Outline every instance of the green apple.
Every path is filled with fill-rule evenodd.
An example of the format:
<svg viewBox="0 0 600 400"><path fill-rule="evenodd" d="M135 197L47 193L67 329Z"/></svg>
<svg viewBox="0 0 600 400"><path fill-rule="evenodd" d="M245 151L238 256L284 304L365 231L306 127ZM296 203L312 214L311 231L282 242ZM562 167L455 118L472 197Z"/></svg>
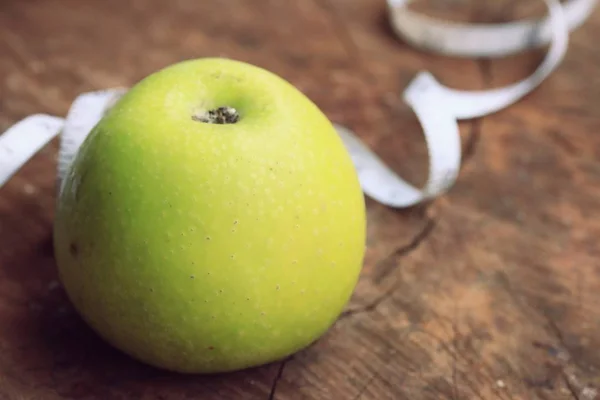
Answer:
<svg viewBox="0 0 600 400"><path fill-rule="evenodd" d="M116 102L85 140L71 167L57 203L54 233L55 254L62 283L77 311L102 338L132 357L160 368L187 373L207 373L237 370L279 360L311 344L331 327L348 301L356 285L364 257L366 225L364 197L353 164L334 127L318 107L287 81L267 70L240 61L210 58L180 62L147 76Z"/></svg>

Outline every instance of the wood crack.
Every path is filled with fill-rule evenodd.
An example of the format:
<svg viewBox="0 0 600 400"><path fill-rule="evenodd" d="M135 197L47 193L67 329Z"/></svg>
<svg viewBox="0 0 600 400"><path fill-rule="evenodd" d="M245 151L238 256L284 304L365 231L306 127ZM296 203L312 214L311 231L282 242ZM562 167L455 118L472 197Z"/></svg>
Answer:
<svg viewBox="0 0 600 400"><path fill-rule="evenodd" d="M482 128L482 119L476 119L471 122L470 127L469 136L466 141L463 151L463 161L461 169L465 167L466 163L474 156L476 148L480 140Z"/></svg>
<svg viewBox="0 0 600 400"><path fill-rule="evenodd" d="M374 278L375 283L379 283L389 276L396 267L398 258L405 256L418 248L429 236L435 227L436 221L432 218L427 218L426 223L408 243L397 248L388 256L383 259L379 264L385 265L385 269L380 274ZM379 305L392 296L399 287L393 284L390 288L366 305L344 311L340 316L339 320L358 314L373 312Z"/></svg>
<svg viewBox="0 0 600 400"><path fill-rule="evenodd" d="M436 222L433 218L428 217L422 229L418 231L408 243L397 248L390 254L379 262L376 275L373 280L377 284L379 284L385 280L396 268L398 259L407 255L419 248L419 247L429 236L433 232Z"/></svg>
<svg viewBox="0 0 600 400"><path fill-rule="evenodd" d="M477 61L477 65L482 77L483 84L486 89L492 86L493 78L492 68L491 66L491 62L488 58L484 58Z"/></svg>
<svg viewBox="0 0 600 400"><path fill-rule="evenodd" d="M474 155L480 140L482 132L483 118L476 118L469 123L470 128L469 135L465 143L463 150L463 162L461 168L462 170L470 159L471 160ZM476 62L482 78L483 87L487 88L491 87L493 79L491 64L490 60L486 59L481 59Z"/></svg>
<svg viewBox="0 0 600 400"><path fill-rule="evenodd" d="M274 380L273 381L269 395L268 400L275 400L276 390L277 390L277 386L282 377L287 362L291 360L291 358L288 358L282 361L281 361L276 375Z"/></svg>
<svg viewBox="0 0 600 400"><path fill-rule="evenodd" d="M354 400L359 400L366 392L368 388L375 379L375 378L379 376L377 372L374 372L369 378L353 399Z"/></svg>
<svg viewBox="0 0 600 400"><path fill-rule="evenodd" d="M374 311L379 305L393 294L398 288L398 287L394 285L370 303L364 306L355 308L356 309L350 309L343 312L340 316L340 320L354 315L364 313L368 313Z"/></svg>

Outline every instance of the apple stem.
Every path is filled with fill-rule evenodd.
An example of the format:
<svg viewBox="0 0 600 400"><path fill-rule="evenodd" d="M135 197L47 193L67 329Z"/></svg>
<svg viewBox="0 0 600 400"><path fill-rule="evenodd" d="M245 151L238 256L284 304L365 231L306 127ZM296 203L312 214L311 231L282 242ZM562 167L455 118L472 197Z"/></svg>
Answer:
<svg viewBox="0 0 600 400"><path fill-rule="evenodd" d="M236 109L232 107L227 106L223 106L215 109L209 110L199 115L192 115L192 119L195 121L207 123L218 124L232 124L238 122L240 117Z"/></svg>

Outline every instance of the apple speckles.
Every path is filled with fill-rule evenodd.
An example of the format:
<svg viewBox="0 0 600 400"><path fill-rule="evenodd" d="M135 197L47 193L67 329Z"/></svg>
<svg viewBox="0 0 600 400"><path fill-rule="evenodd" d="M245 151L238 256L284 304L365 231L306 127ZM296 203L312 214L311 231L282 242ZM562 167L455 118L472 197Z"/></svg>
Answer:
<svg viewBox="0 0 600 400"><path fill-rule="evenodd" d="M190 279L195 279L195 276L194 275L190 275Z"/></svg>
<svg viewBox="0 0 600 400"><path fill-rule="evenodd" d="M276 291L279 291L280 290L280 286L278 283L276 286Z"/></svg>

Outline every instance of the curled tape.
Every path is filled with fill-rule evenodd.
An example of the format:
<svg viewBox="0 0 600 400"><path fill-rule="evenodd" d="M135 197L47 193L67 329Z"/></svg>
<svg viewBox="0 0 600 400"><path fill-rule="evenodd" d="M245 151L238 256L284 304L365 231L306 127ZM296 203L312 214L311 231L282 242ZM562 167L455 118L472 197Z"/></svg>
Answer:
<svg viewBox="0 0 600 400"><path fill-rule="evenodd" d="M550 43L550 48L544 60L532 75L517 83L498 89L479 91L461 91L445 87L427 72L420 72L403 93L403 99L411 108L421 123L429 154L429 175L425 186L419 189L402 179L369 149L352 131L338 124L334 125L353 161L364 193L380 203L397 208L409 207L441 195L455 183L460 168L461 148L458 120L480 117L500 110L514 103L533 90L559 65L567 50L569 31L581 25L593 9L597 0L571 0L562 5L556 0L545 0L549 10L549 16L539 21L528 21L494 25L448 23L423 16L408 9L409 0L388 0L390 21L397 35L419 48L448 55L473 57L490 56L502 56ZM75 99L65 119L43 114L29 116L11 127L0 137L0 187L12 177L19 169L53 138L60 135L60 141L57 177L59 191L72 162L84 140L106 111L128 89L118 88L82 94Z"/></svg>
<svg viewBox="0 0 600 400"><path fill-rule="evenodd" d="M421 123L429 154L429 170L427 182L422 189L418 189L404 180L388 167L348 129L336 126L356 166L364 193L375 200L390 207L401 208L409 207L442 195L455 183L460 169L461 151L458 121L484 116L498 111L514 103L533 90L560 64L567 50L569 30L578 26L594 7L596 0L572 0L563 6L555 0L544 0L550 12L548 18L537 24L530 22L503 24L499 26L449 24L421 16L407 9L407 0L388 0L390 11L390 20L397 34L416 46L447 54L474 56L505 55L550 40L550 48L545 58L533 74L519 82L502 88L478 91L464 91L448 88L440 83L428 72L420 72L407 87L402 98L412 109Z"/></svg>
<svg viewBox="0 0 600 400"><path fill-rule="evenodd" d="M412 0L387 0L391 25L396 34L415 47L432 52L450 56L467 57L500 57L522 52L529 49L543 46L549 44L553 38L554 24L551 16L538 20L534 19L498 24L467 24L444 21L421 15L408 9L408 5ZM569 30L573 30L581 26L595 6L597 0L569 0L561 7Z"/></svg>

